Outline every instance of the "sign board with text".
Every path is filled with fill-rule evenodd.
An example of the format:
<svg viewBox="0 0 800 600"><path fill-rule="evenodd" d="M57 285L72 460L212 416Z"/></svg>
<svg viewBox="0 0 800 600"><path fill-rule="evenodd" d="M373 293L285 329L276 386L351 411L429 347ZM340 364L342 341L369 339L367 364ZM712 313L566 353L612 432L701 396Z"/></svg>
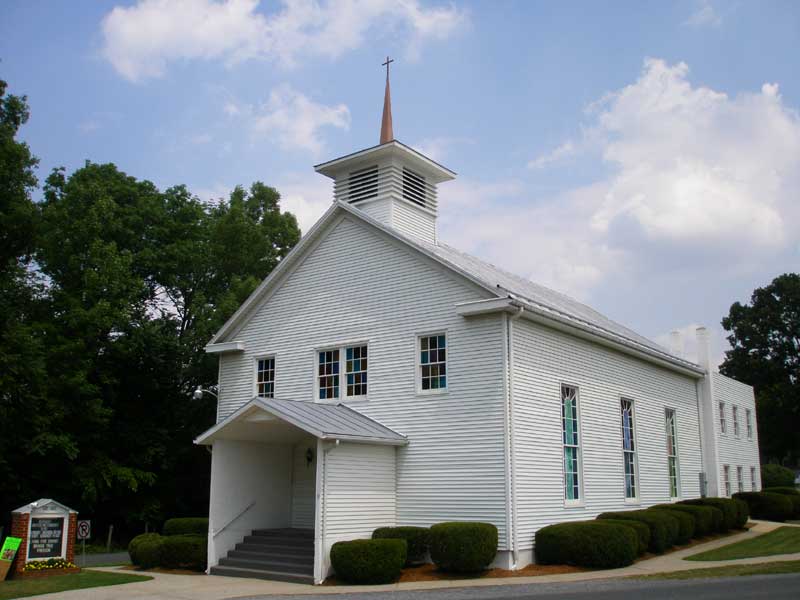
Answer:
<svg viewBox="0 0 800 600"><path fill-rule="evenodd" d="M62 517L44 518L31 517L28 557L30 559L41 559L58 557L62 557L62 544L64 532L65 519Z"/></svg>

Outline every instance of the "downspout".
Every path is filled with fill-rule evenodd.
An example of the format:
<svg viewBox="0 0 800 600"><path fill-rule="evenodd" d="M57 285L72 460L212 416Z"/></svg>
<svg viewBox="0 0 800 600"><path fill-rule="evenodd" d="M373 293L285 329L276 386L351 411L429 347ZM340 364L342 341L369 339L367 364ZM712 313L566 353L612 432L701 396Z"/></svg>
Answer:
<svg viewBox="0 0 800 600"><path fill-rule="evenodd" d="M516 528L517 516L515 496L514 439L514 395L513 391L514 367L513 322L520 318L524 310L523 306L519 306L516 313L510 317L504 315L506 326L505 336L506 340L507 373L506 390L506 424L507 454L506 459L507 469L506 478L508 505L507 504L509 546L512 554L512 562L511 569L516 570L519 560L519 553L516 541Z"/></svg>

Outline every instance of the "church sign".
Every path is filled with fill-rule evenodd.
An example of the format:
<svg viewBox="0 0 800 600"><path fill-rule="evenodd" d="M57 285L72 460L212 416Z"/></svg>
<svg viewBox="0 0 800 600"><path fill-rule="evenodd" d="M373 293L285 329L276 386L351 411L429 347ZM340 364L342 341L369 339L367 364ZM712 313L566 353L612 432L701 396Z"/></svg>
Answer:
<svg viewBox="0 0 800 600"><path fill-rule="evenodd" d="M65 517L47 518L40 518L34 517L31 518L28 559L40 559L58 557L62 557L62 547Z"/></svg>

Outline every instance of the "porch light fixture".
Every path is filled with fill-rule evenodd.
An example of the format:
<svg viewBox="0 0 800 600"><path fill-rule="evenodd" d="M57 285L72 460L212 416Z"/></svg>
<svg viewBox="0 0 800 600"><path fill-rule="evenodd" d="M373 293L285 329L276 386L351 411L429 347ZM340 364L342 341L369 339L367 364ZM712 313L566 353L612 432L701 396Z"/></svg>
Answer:
<svg viewBox="0 0 800 600"><path fill-rule="evenodd" d="M193 395L193 399L197 401L202 400L203 393L208 393L218 399L218 395L216 392L209 389L206 389L199 385L198 385L196 389L194 390Z"/></svg>

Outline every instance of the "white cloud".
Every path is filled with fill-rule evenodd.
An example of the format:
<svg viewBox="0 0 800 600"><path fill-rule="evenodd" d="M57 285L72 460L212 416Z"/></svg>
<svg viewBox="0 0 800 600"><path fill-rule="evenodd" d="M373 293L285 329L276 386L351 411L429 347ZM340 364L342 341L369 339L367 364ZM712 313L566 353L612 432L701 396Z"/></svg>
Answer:
<svg viewBox="0 0 800 600"><path fill-rule="evenodd" d="M718 14L709 0L698 0L696 9L683 24L695 27L710 26L720 26L722 22L722 17Z"/></svg>
<svg viewBox="0 0 800 600"><path fill-rule="evenodd" d="M130 7L116 6L103 18L104 55L120 74L131 81L163 76L170 63L189 60L222 60L229 66L250 59L268 59L288 68L307 56L334 59L362 45L367 36L391 34L405 40L407 52L411 58L419 55L421 45L428 40L445 40L467 21L466 13L451 5L426 8L417 0L331 0L324 2L308 0L283 0L280 10L268 13L258 11L260 0L141 0Z"/></svg>
<svg viewBox="0 0 800 600"><path fill-rule="evenodd" d="M442 162L455 147L474 144L476 142L470 138L441 136L441 137L426 138L417 143L412 145L417 150L426 156L438 162Z"/></svg>
<svg viewBox="0 0 800 600"><path fill-rule="evenodd" d="M577 150L576 146L572 141L568 140L549 152L541 155L528 162L528 167L532 169L539 169L561 161L576 154Z"/></svg>

